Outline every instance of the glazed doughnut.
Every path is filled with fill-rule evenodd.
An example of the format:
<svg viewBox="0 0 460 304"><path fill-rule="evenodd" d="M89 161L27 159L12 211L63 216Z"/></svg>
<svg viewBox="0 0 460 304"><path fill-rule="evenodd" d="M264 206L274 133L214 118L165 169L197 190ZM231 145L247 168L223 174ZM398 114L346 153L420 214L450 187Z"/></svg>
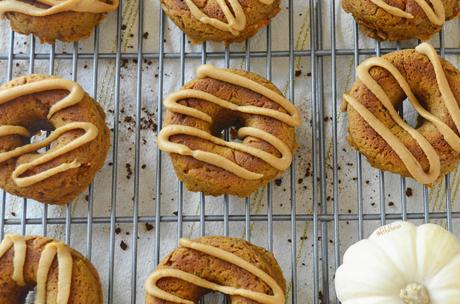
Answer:
<svg viewBox="0 0 460 304"><path fill-rule="evenodd" d="M105 123L105 115L101 107L75 82L45 75L31 75L18 78L0 87L0 187L13 194L51 204L64 204L71 201L89 186L97 171L103 166L109 147L109 131ZM31 143L31 137L41 131L53 131L44 141ZM35 152L51 144L50 150L44 152Z"/></svg>
<svg viewBox="0 0 460 304"><path fill-rule="evenodd" d="M210 65L203 65L196 70L198 78L186 84L182 90L172 94L163 101L167 111L165 125L158 135L158 145L160 149L170 154L177 175L185 184L190 191L200 191L210 195L230 194L245 197L281 174L290 166L296 143L294 127L300 125L300 115L298 109L282 96L278 89L270 82L255 74L239 70L220 69ZM241 141L224 141L221 137L222 130L233 126L238 128L238 136Z"/></svg>
<svg viewBox="0 0 460 304"><path fill-rule="evenodd" d="M434 34L440 31L445 22L457 16L459 11L458 0L370 0L342 0L342 6L345 11L352 14L359 25L361 30L369 37L379 40L402 40L416 38L423 40L427 40Z"/></svg>
<svg viewBox="0 0 460 304"><path fill-rule="evenodd" d="M2 0L0 3L0 16L4 16L9 20L14 31L24 34L33 34L40 38L43 43L52 43L56 40L60 40L66 42L73 42L89 36L94 28L102 21L106 13L116 10L120 0L13 0Z"/></svg>
<svg viewBox="0 0 460 304"><path fill-rule="evenodd" d="M221 1L217 0L205 1L187 0L183 1L171 0L161 0L162 7L164 11L173 21L177 26L189 36L193 43L199 43L205 41L213 41L229 43L236 42L241 42L253 36L258 32L260 28L267 26L272 18L277 15L280 10L280 0L237 0Z"/></svg>
<svg viewBox="0 0 460 304"><path fill-rule="evenodd" d="M215 236L213 237L203 237L193 241L184 239L180 240L180 247L175 250L162 261L155 272L148 278L145 284L146 296L145 304L174 303L192 304L198 302L201 296L211 291L221 292L230 297L232 303L285 304L286 284L281 270L273 255L264 249L240 239Z"/></svg>
<svg viewBox="0 0 460 304"><path fill-rule="evenodd" d="M92 264L79 253L62 243L49 238L34 236L7 235L0 244L0 304L21 304L25 302L28 293L36 287L35 304L53 303L60 304L99 304L104 302L98 273Z"/></svg>
<svg viewBox="0 0 460 304"><path fill-rule="evenodd" d="M357 69L357 80L349 93L344 95L344 108L348 113L349 142L357 149L366 156L371 165L380 169L389 171L413 178L422 184L430 185L455 168L459 160L460 146L459 132L460 128L460 72L452 65L439 57L431 45L423 43L415 49L393 52L382 57L371 58L363 62ZM412 127L401 118L396 110L406 97L418 113L420 118L417 127Z"/></svg>

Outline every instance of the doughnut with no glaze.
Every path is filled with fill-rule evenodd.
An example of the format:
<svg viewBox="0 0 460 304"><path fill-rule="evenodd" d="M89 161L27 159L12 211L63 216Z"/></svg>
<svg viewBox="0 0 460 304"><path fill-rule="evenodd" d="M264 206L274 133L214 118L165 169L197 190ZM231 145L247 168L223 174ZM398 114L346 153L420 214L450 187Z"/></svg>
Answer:
<svg viewBox="0 0 460 304"><path fill-rule="evenodd" d="M268 25L273 17L277 15L280 10L280 0L236 0L224 1L212 0L208 1L188 0L161 0L162 7L165 12L180 29L186 33L193 43L200 43L204 41L213 41L229 43L236 42L241 42L253 36L262 28ZM224 2L224 5L220 5L219 2Z"/></svg>
<svg viewBox="0 0 460 304"><path fill-rule="evenodd" d="M0 15L4 15L9 21L14 31L27 35L32 34L40 38L42 43L53 43L57 40L68 42L72 42L80 40L90 36L93 30L104 18L106 13L110 12L117 9L119 0L67 0L63 1L53 0L2 0L0 3Z"/></svg>
<svg viewBox="0 0 460 304"><path fill-rule="evenodd" d="M10 193L50 204L64 204L70 202L89 186L97 171L103 166L108 151L110 135L105 122L105 114L99 104L92 99L79 85L74 82L44 75L30 75L17 78L0 87L0 187ZM47 139L31 145L29 139L40 131L52 131ZM52 144L50 150L46 152L35 152L48 144Z"/></svg>
<svg viewBox="0 0 460 304"><path fill-rule="evenodd" d="M212 290L223 293L230 297L231 303L236 304L250 303L271 304L285 304L286 283L281 270L273 255L266 250L240 239L217 236L207 236L192 241L184 239L180 241L180 246L166 257L160 264L157 269L147 280L145 284L146 294L146 304L175 303L193 304L198 302L200 297Z"/></svg>
<svg viewBox="0 0 460 304"><path fill-rule="evenodd" d="M408 177L412 177L422 184L430 185L457 167L460 153L460 110L459 106L460 94L460 73L453 65L439 57L431 45L424 43L414 49L393 52L380 58L371 58L363 62L357 69L358 79L348 93L344 95L344 109L348 114L348 139L351 145L365 155L372 166ZM400 118L397 109L408 96L414 109L419 115L417 126L412 127Z"/></svg>
<svg viewBox="0 0 460 304"><path fill-rule="evenodd" d="M7 235L0 245L0 304L21 304L25 302L28 293L36 287L35 300L36 304L54 303L59 304L103 304L103 296L98 273L92 264L79 253L62 243L49 238L34 236Z"/></svg>
<svg viewBox="0 0 460 304"><path fill-rule="evenodd" d="M164 126L158 136L158 145L160 149L170 154L177 175L190 191L201 191L208 195L230 194L245 197L281 174L290 166L296 143L294 127L300 125L300 115L298 109L282 96L280 91L271 83L258 75L240 70L222 69L207 65L203 65L197 70L198 78L186 84L182 90L172 94L164 100L167 113ZM233 126L239 130L233 134L234 139L226 142L222 138L222 131Z"/></svg>
<svg viewBox="0 0 460 304"><path fill-rule="evenodd" d="M434 34L440 31L444 22L456 17L459 12L458 0L435 0L431 1L427 0L342 0L342 6L345 11L352 14L362 31L369 37L379 40L389 40L393 41L417 38L421 40L427 40Z"/></svg>

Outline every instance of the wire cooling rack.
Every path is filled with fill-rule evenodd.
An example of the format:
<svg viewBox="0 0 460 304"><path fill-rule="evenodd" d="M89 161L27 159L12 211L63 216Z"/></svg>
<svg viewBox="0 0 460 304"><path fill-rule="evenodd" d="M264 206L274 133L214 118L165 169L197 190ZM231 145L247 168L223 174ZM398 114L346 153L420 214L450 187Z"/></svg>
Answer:
<svg viewBox="0 0 460 304"><path fill-rule="evenodd" d="M1 24L0 59L3 82L28 73L44 73L55 74L78 81L104 106L112 133L112 147L107 162L87 192L68 207L47 206L3 193L0 199L0 237L8 232L49 235L64 240L91 259L99 271L103 285L105 303L144 303L142 283L162 257L175 247L179 238L215 234L241 237L272 250L282 266L288 285L288 303L337 303L333 286L334 273L347 246L371 233L378 226L392 220L410 220L419 223L431 221L444 225L458 234L456 222L460 216L457 193L459 174L454 172L432 189L422 187L411 180L372 169L362 156L350 149L346 141L346 115L339 113L342 92L352 85L356 65L366 57L415 46L417 42L382 44L362 36L352 18L342 11L338 1L284 0L282 10L269 27L247 42L227 47L212 43L193 46L160 10L158 1L151 0L123 1L118 11L110 15L89 40L73 44L40 45L34 38L21 36L11 31L5 21ZM213 198L189 192L177 180L167 157L158 150L155 143L156 131L161 128L164 109L161 103L163 97L193 77L196 66L206 62L225 67L237 67L256 72L274 81L301 110L304 123L297 133L299 149L289 172L246 200L226 196ZM432 40L442 54L458 66L459 44L458 21L451 21L443 32ZM201 301L208 303L221 303L226 300L220 295L210 295ZM409 121L415 117L410 108L401 108L401 114Z"/></svg>

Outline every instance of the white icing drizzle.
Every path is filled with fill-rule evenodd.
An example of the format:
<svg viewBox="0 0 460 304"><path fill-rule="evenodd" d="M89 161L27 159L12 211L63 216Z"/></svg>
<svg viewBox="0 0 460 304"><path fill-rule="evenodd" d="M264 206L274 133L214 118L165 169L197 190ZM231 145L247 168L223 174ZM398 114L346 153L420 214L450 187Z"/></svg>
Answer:
<svg viewBox="0 0 460 304"><path fill-rule="evenodd" d="M193 0L184 0L190 10L191 14L197 19L204 24L208 24L220 30L229 32L233 34L234 36L238 36L246 27L247 20L246 15L241 5L238 0L216 0L217 3L227 19L227 23L223 22L218 19L209 17L195 4ZM266 5L271 5L275 0L260 0L258 1Z"/></svg>
<svg viewBox="0 0 460 304"><path fill-rule="evenodd" d="M422 9L425 13L430 21L434 24L440 26L444 24L446 19L445 12L445 8L443 2L440 0L414 0ZM383 0L371 0L371 2L383 9L389 13L395 16L404 18L409 19L413 19L414 17L413 15L398 8L388 4ZM428 1L432 4L433 8L429 5Z"/></svg>
<svg viewBox="0 0 460 304"><path fill-rule="evenodd" d="M460 153L460 137L450 127L435 116L423 108L415 96L407 81L395 66L383 58L370 58L361 64L357 69L357 76L378 99L389 113L392 119L415 139L425 154L429 162L431 168L426 173L419 162L402 142L393 134L389 128L376 118L372 112L367 109L364 105L355 98L347 94L344 95L345 101L357 111L363 118L389 145L402 161L411 175L419 182L423 184L431 184L439 178L441 169L440 158L435 149L421 133L404 122L396 111L388 96L380 85L372 77L369 73L370 68L377 66L386 69L397 81L405 93L415 110L425 119L433 123L453 150ZM456 125L458 131L460 128L460 109L451 89L448 82L440 60L434 48L429 43L422 43L416 49L416 51L427 56L432 64L435 72L440 91L448 111Z"/></svg>
<svg viewBox="0 0 460 304"><path fill-rule="evenodd" d="M49 272L56 255L58 260L58 285L57 304L67 304L69 298L71 289L72 275L73 259L70 251L67 246L60 242L52 242L47 244L42 252L37 271L37 292L35 302L35 304L47 304L46 293L47 295L46 288Z"/></svg>
<svg viewBox="0 0 460 304"><path fill-rule="evenodd" d="M38 2L50 6L49 8L40 8L31 4L30 4L16 0L4 0L0 2L0 16L8 12L16 12L39 17L47 16L67 11L95 13L106 13L117 9L120 0L113 0L112 4L107 3L97 0L35 0Z"/></svg>
<svg viewBox="0 0 460 304"><path fill-rule="evenodd" d="M15 253L13 259L13 272L12 279L20 286L25 286L26 284L24 280L24 270L23 272L26 256L26 252L27 248L25 240L22 236L14 235L6 235L4 239L0 244L0 259L13 247Z"/></svg>
<svg viewBox="0 0 460 304"><path fill-rule="evenodd" d="M23 137L30 137L30 133L29 132L26 128L19 126L6 125L4 126L0 126L0 137L12 135L19 135Z"/></svg>
<svg viewBox="0 0 460 304"><path fill-rule="evenodd" d="M82 165L76 160L70 163L63 163L58 166L28 177L19 177L24 173L33 168L48 162L71 151L76 149L81 146L92 141L97 137L98 131L97 127L91 123L83 122L73 122L58 128L53 132L43 141L19 147L11 151L3 153L0 153L0 163L8 160L37 150L47 146L57 139L62 135L67 132L80 129L86 131L83 135L72 141L54 150L51 150L43 154L29 162L20 165L16 167L12 174L12 178L16 184L21 187L27 187L57 174L71 169L80 167Z"/></svg>
<svg viewBox="0 0 460 304"><path fill-rule="evenodd" d="M164 151L170 153L176 153L186 156L191 156L198 160L217 166L229 171L242 178L253 180L262 178L263 174L254 173L242 167L222 156L209 152L198 150L194 151L185 145L171 142L169 138L174 135L179 134L188 135L201 138L222 146L224 146L253 155L265 161L278 170L282 171L290 166L292 159L292 154L288 146L283 142L274 136L264 131L255 128L247 127L238 129L238 137L243 138L249 136L258 138L270 143L283 155L279 158L269 153L247 145L239 143L226 141L212 135L207 132L192 127L175 125L171 125L163 128L158 137L159 141L159 147Z"/></svg>
<svg viewBox="0 0 460 304"><path fill-rule="evenodd" d="M244 297L262 304L278 304L285 303L284 291L272 277L254 265L230 252L224 250L213 246L185 239L181 239L179 244L183 247L199 251L234 265L252 274L265 283L272 291L273 295L267 295L267 294L241 288L220 285L197 276L177 269L165 268L161 268L155 271L147 280L145 284L145 288L147 293L155 297L169 302L185 304L194 304L194 302L181 298L161 289L157 286L157 282L163 278L176 278L206 289L223 293L227 295L240 296Z"/></svg>
<svg viewBox="0 0 460 304"><path fill-rule="evenodd" d="M180 134L192 136L204 139L219 145L228 147L232 149L247 153L263 160L281 172L288 168L292 161L292 153L289 147L278 138L262 130L252 127L243 127L238 130L238 137L243 138L250 136L267 142L277 149L281 154L279 158L262 150L249 146L244 143L228 142L199 129L194 127L178 125L170 125L163 128L158 135L158 145L161 150L170 153L175 153L186 156L191 156L198 160L208 163L226 170L244 179L253 180L263 178L262 174L252 172L242 167L230 160L218 154L200 150L192 150L185 145L171 142L169 137ZM180 100L191 98L202 99L233 111L257 115L261 115L274 118L291 126L298 126L300 122L300 114L297 108L282 96L258 83L247 78L224 69L220 69L210 65L203 65L198 68L197 75L200 79L209 77L249 89L270 99L288 112L288 114L275 110L252 106L239 106L202 91L193 89L182 90L168 96L164 102L165 106L169 111L194 117L211 123L212 119L209 115L196 109L179 104Z"/></svg>
<svg viewBox="0 0 460 304"><path fill-rule="evenodd" d="M56 255L58 260L58 265L57 304L67 304L70 296L72 278L73 258L70 250L66 245L61 242L54 241L45 245L40 257L37 269L36 281L37 287L37 292L35 300L35 304L47 304L46 294L47 295L46 287L49 273ZM19 286L25 286L24 275L24 269L27 251L26 239L22 236L16 235L6 235L4 239L0 244L0 259L13 247L14 252L13 265L14 268L12 278Z"/></svg>
<svg viewBox="0 0 460 304"><path fill-rule="evenodd" d="M29 162L18 165L12 173L12 178L16 185L20 187L27 187L44 180L57 174L68 170L80 167L82 165L76 160L69 163L64 163L34 175L23 177L21 175L35 167L46 163L56 158L74 150L94 140L98 134L98 129L94 124L87 122L70 122L56 129L51 135L41 142L33 143L18 147L13 150L0 153L0 164L11 159L36 151L52 143L65 133L74 130L82 130L86 132L83 135L56 149L52 149L40 155ZM0 105L8 102L25 95L60 89L69 91L68 95L53 105L48 114L48 119L51 119L53 115L62 110L77 104L84 98L84 91L77 83L67 80L55 78L51 78L10 88L0 91ZM29 132L24 128L20 126L0 126L0 136L17 134L23 136L29 136Z"/></svg>

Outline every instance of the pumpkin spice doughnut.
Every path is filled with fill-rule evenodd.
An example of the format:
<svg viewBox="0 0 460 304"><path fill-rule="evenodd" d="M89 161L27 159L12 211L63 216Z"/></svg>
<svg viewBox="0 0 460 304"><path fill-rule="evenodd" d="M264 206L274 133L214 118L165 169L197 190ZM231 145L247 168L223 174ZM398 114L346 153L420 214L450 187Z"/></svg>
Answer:
<svg viewBox="0 0 460 304"><path fill-rule="evenodd" d="M165 124L158 136L158 145L160 149L170 154L177 175L190 191L201 191L208 195L229 194L246 197L281 174L290 166L296 143L294 127L300 125L300 115L298 109L282 96L280 91L269 81L255 74L240 70L216 68L210 65L201 65L197 71L198 78L186 84L182 90L172 94L163 101L167 111ZM235 141L226 141L222 139L222 131L232 127L238 128Z"/></svg>
<svg viewBox="0 0 460 304"><path fill-rule="evenodd" d="M14 31L27 35L33 34L40 38L42 43L53 43L57 40L68 42L72 42L80 40L89 36L94 28L104 19L106 13L116 10L120 0L17 0L2 0L0 3L0 15L6 17L9 21Z"/></svg>
<svg viewBox="0 0 460 304"><path fill-rule="evenodd" d="M459 132L460 128L460 73L453 65L439 57L433 47L426 42L414 49L399 51L366 60L357 69L357 80L350 91L344 95L344 109L348 114L348 139L352 146L366 156L371 165L377 168L413 178L422 184L430 185L455 168L459 162L460 144ZM406 98L406 96L419 116L418 126L412 127L399 116L397 109Z"/></svg>
<svg viewBox="0 0 460 304"><path fill-rule="evenodd" d="M421 40L427 40L434 34L440 31L445 21L455 18L459 12L458 0L352 0L342 0L342 6L345 11L352 14L362 31L369 37L379 40L391 40L391 41L417 38Z"/></svg>
<svg viewBox="0 0 460 304"><path fill-rule="evenodd" d="M181 30L185 32L194 43L199 43L205 41L211 41L224 42L227 44L234 42L241 42L253 36L258 32L260 28L267 26L272 18L277 15L280 10L280 0L234 0L224 1L212 0L208 1L186 0L160 0L164 11Z"/></svg>
<svg viewBox="0 0 460 304"><path fill-rule="evenodd" d="M272 254L264 249L240 239L217 236L201 237L193 241L184 239L180 240L180 246L166 257L160 264L157 269L147 280L145 284L146 296L145 304L176 303L198 303L201 296L211 291L221 292L229 296L232 304L253 303L280 304L285 303L286 283L281 270L276 260Z"/></svg>
<svg viewBox="0 0 460 304"><path fill-rule="evenodd" d="M103 304L103 296L98 273L92 264L79 253L63 243L49 238L34 236L7 235L0 244L0 304L21 304L25 302L28 293L36 288L35 303L84 304Z"/></svg>
<svg viewBox="0 0 460 304"><path fill-rule="evenodd" d="M105 115L101 107L75 82L45 75L31 75L15 79L0 87L0 187L9 193L51 204L67 204L88 187L97 171L103 166L108 151L110 134L105 122ZM53 131L44 141L30 143L31 137L41 131ZM45 152L36 152L49 145L50 149Z"/></svg>

